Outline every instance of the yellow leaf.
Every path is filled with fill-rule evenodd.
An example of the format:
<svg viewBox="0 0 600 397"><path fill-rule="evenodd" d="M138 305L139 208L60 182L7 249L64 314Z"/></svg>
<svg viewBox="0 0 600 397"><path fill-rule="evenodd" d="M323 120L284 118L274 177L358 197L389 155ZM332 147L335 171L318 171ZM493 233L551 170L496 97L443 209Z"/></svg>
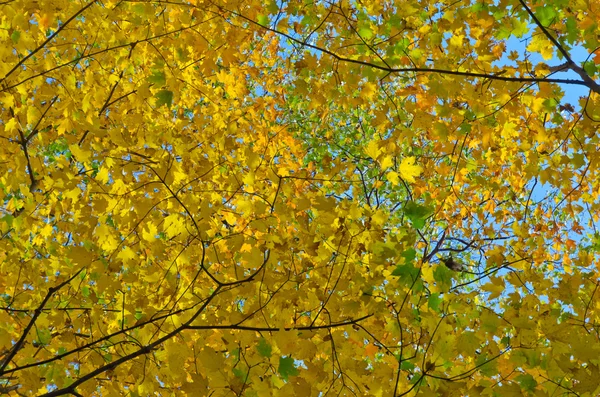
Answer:
<svg viewBox="0 0 600 397"><path fill-rule="evenodd" d="M395 186L399 184L399 175L398 173L394 171L391 171L386 174L386 179L392 183Z"/></svg>
<svg viewBox="0 0 600 397"><path fill-rule="evenodd" d="M380 164L382 169L385 170L389 169L393 164L393 156L389 155L387 155L381 160Z"/></svg>
<svg viewBox="0 0 600 397"><path fill-rule="evenodd" d="M169 370L172 375L175 379L180 380L185 379L186 375L185 368L185 363L186 359L189 355L188 349L185 344L180 341L170 340L165 345L165 349L167 353L167 359Z"/></svg>
<svg viewBox="0 0 600 397"><path fill-rule="evenodd" d="M97 180L105 184L108 183L109 179L109 172L107 167L101 167L97 175L96 176L96 180Z"/></svg>
<svg viewBox="0 0 600 397"><path fill-rule="evenodd" d="M412 157L407 157L403 159L400 165L400 174L404 180L408 182L415 183L415 177L420 175L422 171L422 167L414 164L415 162L415 156L410 156Z"/></svg>
<svg viewBox="0 0 600 397"><path fill-rule="evenodd" d="M120 259L126 264L135 259L138 255L129 247L126 247L122 250L121 250L117 256Z"/></svg>
<svg viewBox="0 0 600 397"><path fill-rule="evenodd" d="M376 96L377 92L377 86L373 83L365 83L362 88L361 91L361 96L366 99L369 100L374 100Z"/></svg>
<svg viewBox="0 0 600 397"><path fill-rule="evenodd" d="M142 231L142 238L147 241L151 242L155 240L158 233L158 231L157 226L153 223L148 223L146 229L145 227Z"/></svg>
<svg viewBox="0 0 600 397"><path fill-rule="evenodd" d="M365 149L365 154L374 159L376 159L381 151L381 150L378 146L378 145L377 141L373 140L367 144L367 145Z"/></svg>
<svg viewBox="0 0 600 397"><path fill-rule="evenodd" d="M69 148L71 152L74 156L76 160L82 163L88 162L90 159L91 155L91 151L87 150L83 150L79 145L75 144L69 146Z"/></svg>
<svg viewBox="0 0 600 397"><path fill-rule="evenodd" d="M10 132L15 131L18 129L18 125L17 120L16 118L11 118L10 120L6 122L5 127L5 131Z"/></svg>

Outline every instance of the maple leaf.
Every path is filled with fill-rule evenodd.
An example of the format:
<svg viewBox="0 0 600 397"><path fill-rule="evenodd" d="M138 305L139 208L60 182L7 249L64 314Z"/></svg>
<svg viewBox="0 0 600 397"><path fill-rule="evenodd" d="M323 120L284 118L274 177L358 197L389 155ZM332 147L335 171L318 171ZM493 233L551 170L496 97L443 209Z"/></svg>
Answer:
<svg viewBox="0 0 600 397"><path fill-rule="evenodd" d="M399 171L402 178L408 182L413 183L417 180L414 178L420 175L423 169L420 165L415 165L415 156L405 157L401 162L399 167Z"/></svg>

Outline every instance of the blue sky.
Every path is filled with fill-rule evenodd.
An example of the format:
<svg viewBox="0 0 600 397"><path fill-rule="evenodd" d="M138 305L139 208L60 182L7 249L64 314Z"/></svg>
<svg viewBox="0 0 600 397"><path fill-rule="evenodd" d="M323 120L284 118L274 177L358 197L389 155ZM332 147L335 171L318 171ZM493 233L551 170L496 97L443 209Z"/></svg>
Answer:
<svg viewBox="0 0 600 397"><path fill-rule="evenodd" d="M522 38L518 38L514 36L510 36L506 42L506 51L502 59L496 64L500 65L516 65L514 62L508 59L508 54L512 51L517 51L519 54L519 59L523 59L527 53L530 62L534 65L541 63L545 63L550 66L556 66L564 63L566 60L561 60L555 56L552 60L545 61L540 54L527 52L526 48L530 41L530 34L534 31L534 26L530 26L529 34ZM563 84L561 87L565 93L563 103L570 103L577 110L579 110L579 97L587 97L589 91L586 87L578 85L571 85ZM581 66L584 61L590 56L589 52L581 46L575 46L568 52L575 63ZM581 80L581 77L571 70L562 72L558 72L552 76L555 78L560 78Z"/></svg>

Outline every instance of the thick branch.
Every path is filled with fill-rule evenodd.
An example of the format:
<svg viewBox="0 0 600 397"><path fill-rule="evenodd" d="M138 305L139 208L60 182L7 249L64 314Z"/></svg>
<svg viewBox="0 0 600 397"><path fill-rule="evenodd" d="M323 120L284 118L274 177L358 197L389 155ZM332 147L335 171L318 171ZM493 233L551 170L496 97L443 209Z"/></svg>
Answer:
<svg viewBox="0 0 600 397"><path fill-rule="evenodd" d="M270 27L262 25L257 22L234 11L228 11L230 13L266 30L282 36L293 42L305 47L321 52L330 56L338 61L365 66L390 73L438 73L444 75L452 75L510 82L527 83L551 83L577 85L585 86L595 92L600 93L600 85L596 84L588 75L587 79L582 76L582 80L566 79L527 77L509 77L498 74L491 74L433 68L412 67L408 68L396 68L369 62L344 57L332 51L309 43L303 40L298 39L286 33ZM569 67L577 72L578 65L573 64Z"/></svg>
<svg viewBox="0 0 600 397"><path fill-rule="evenodd" d="M56 292L69 283L76 277L81 273L84 268L83 267L68 279L58 285L54 287L49 288L48 292L43 300L35 311L29 323L23 332L20 338L15 344L10 351L7 356L0 365L0 375L4 374L4 371L17 352L23 345L28 334L42 312L44 307L52 296Z"/></svg>
<svg viewBox="0 0 600 397"><path fill-rule="evenodd" d="M45 41L32 51L24 57L10 70L6 74L1 80L0 78L0 83L7 79L14 71L22 65L30 58L43 48L51 41L72 21L81 14L88 8L96 2L92 1L79 10L62 24L58 27L56 31L48 37Z"/></svg>
<svg viewBox="0 0 600 397"><path fill-rule="evenodd" d="M231 324L229 325L212 325L186 326L186 329L203 330L214 330L218 329L237 330L241 330L261 332L274 332L281 331L282 328L266 327L258 327L246 326L235 324ZM292 330L303 331L311 331L334 328L349 325L356 324L374 315L372 313L359 318L347 320L340 322L317 326L289 327L283 328L286 331Z"/></svg>
<svg viewBox="0 0 600 397"><path fill-rule="evenodd" d="M102 366L81 377L65 388L55 390L51 392L44 394L38 397L46 397L59 396L67 394L74 394L77 387L87 381L101 374L117 367L122 364L131 360L141 355L147 354L152 351L156 347L177 335L183 330L187 328L204 310L219 292L222 286L218 286L206 301L186 323L175 329L163 337L153 342L134 352L124 356L108 364Z"/></svg>
<svg viewBox="0 0 600 397"><path fill-rule="evenodd" d="M581 77L585 86L589 88L593 91L600 94L600 85L593 80L583 69L574 62L566 50L550 33L533 12L526 4L524 0L518 0L536 24L564 57L566 60L565 68L571 69Z"/></svg>

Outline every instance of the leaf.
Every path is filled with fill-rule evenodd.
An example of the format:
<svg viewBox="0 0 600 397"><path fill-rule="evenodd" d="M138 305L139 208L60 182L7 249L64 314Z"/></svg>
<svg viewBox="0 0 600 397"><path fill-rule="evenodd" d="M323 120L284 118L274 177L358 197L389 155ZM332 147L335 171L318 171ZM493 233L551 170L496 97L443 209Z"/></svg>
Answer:
<svg viewBox="0 0 600 397"><path fill-rule="evenodd" d="M400 181L399 177L400 177L399 173L398 173L394 171L389 171L386 175L386 179L392 183L392 185L396 186L398 185Z"/></svg>
<svg viewBox="0 0 600 397"><path fill-rule="evenodd" d="M258 23L263 26L269 26L269 17L266 15L258 15L257 20Z"/></svg>
<svg viewBox="0 0 600 397"><path fill-rule="evenodd" d="M537 386L537 383L533 376L529 374L521 374L516 377L517 381L523 390L531 392L534 392Z"/></svg>
<svg viewBox="0 0 600 397"><path fill-rule="evenodd" d="M261 356L266 357L271 357L272 348L270 344L268 344L266 340L264 338L260 338L259 342L257 346L257 350Z"/></svg>
<svg viewBox="0 0 600 397"><path fill-rule="evenodd" d="M439 293L433 293L429 296L428 301L428 307L434 311L439 312L440 310L440 305L443 301Z"/></svg>
<svg viewBox="0 0 600 397"><path fill-rule="evenodd" d="M365 347L365 353L370 359L374 359L379 350L378 346L377 346L373 344L370 344Z"/></svg>
<svg viewBox="0 0 600 397"><path fill-rule="evenodd" d="M38 329L37 332L37 339L39 343L43 346L46 346L51 342L52 338L51 332L46 328L42 328L44 329Z"/></svg>
<svg viewBox="0 0 600 397"><path fill-rule="evenodd" d="M170 108L172 106L173 98L173 92L168 90L159 90L155 95L156 100L155 105L158 107L165 105Z"/></svg>
<svg viewBox="0 0 600 397"><path fill-rule="evenodd" d="M537 17L541 23L544 27L549 27L554 21L557 16L555 8L548 5L537 8L535 13Z"/></svg>
<svg viewBox="0 0 600 397"><path fill-rule="evenodd" d="M401 362L400 369L406 371L411 371L415 369L415 366L411 361L405 360Z"/></svg>
<svg viewBox="0 0 600 397"><path fill-rule="evenodd" d="M402 160L399 169L401 177L408 182L413 183L415 182L415 177L419 176L422 171L422 166L414 165L415 161L415 157L413 156L411 157L407 157Z"/></svg>
<svg viewBox="0 0 600 397"><path fill-rule="evenodd" d="M372 30L368 27L363 27L359 29L359 35L364 39L371 39L373 36L374 35Z"/></svg>
<svg viewBox="0 0 600 397"><path fill-rule="evenodd" d="M10 37L12 41L14 44L18 44L18 43L20 39L21 34L18 30L14 30L11 35Z"/></svg>
<svg viewBox="0 0 600 397"><path fill-rule="evenodd" d="M290 376L296 376L299 372L295 366L294 359L288 356L289 357L280 357L279 363L278 372L286 382Z"/></svg>
<svg viewBox="0 0 600 397"><path fill-rule="evenodd" d="M439 266L435 266L433 273L436 283L441 290L441 292L447 292L451 288L452 284L452 271L445 266L441 265L437 265Z"/></svg>
<svg viewBox="0 0 600 397"><path fill-rule="evenodd" d="M404 212L407 217L412 223L415 228L419 229L424 227L426 219L430 216L433 211L429 207L418 204L413 201L408 201L404 208Z"/></svg>
<svg viewBox="0 0 600 397"><path fill-rule="evenodd" d="M400 255L404 258L404 263L407 264L413 264L413 263L417 256L417 252L414 248L410 248L406 250Z"/></svg>
<svg viewBox="0 0 600 397"><path fill-rule="evenodd" d="M164 72L159 70L155 70L151 76L148 79L149 82L155 84L159 86L164 86L166 82L166 78Z"/></svg>
<svg viewBox="0 0 600 397"><path fill-rule="evenodd" d="M595 63L589 62L590 61L583 63L583 68L586 73L591 77L593 77L597 74L598 68Z"/></svg>
<svg viewBox="0 0 600 397"><path fill-rule="evenodd" d="M469 356L473 354L479 347L482 341L478 338L476 333L472 331L462 331L458 338L457 351L462 354L468 355Z"/></svg>
<svg viewBox="0 0 600 397"><path fill-rule="evenodd" d="M411 264L400 264L402 265L397 265L392 273L393 276L397 276L407 284L412 283L412 282L418 274L419 270Z"/></svg>

